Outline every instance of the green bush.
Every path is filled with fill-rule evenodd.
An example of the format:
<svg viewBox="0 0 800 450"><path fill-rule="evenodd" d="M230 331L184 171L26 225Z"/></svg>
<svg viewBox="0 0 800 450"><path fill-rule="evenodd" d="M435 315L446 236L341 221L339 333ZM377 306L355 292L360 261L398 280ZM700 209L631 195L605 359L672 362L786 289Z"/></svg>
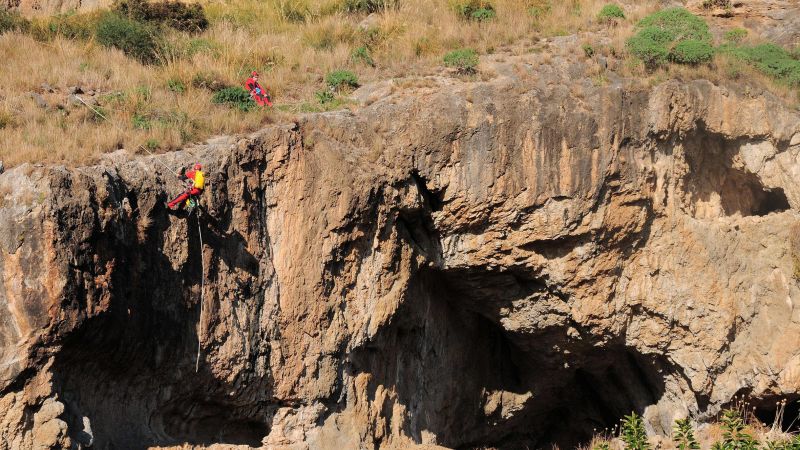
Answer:
<svg viewBox="0 0 800 450"><path fill-rule="evenodd" d="M789 51L777 45L771 44L762 44L750 47L730 45L721 46L719 50L754 66L760 71L774 78L779 81L795 86L800 86L800 61Z"/></svg>
<svg viewBox="0 0 800 450"><path fill-rule="evenodd" d="M159 45L159 35L156 29L145 24L119 16L113 13L105 14L98 24L96 32L98 42L104 46L118 48L126 54L139 60L144 63L153 63L157 60Z"/></svg>
<svg viewBox="0 0 800 450"><path fill-rule="evenodd" d="M315 93L317 100L321 105L325 105L331 103L335 100L335 95L332 91L328 90L323 90Z"/></svg>
<svg viewBox="0 0 800 450"><path fill-rule="evenodd" d="M337 90L353 89L359 87L358 77L352 72L345 70L337 70L327 74L326 78L326 82L330 88Z"/></svg>
<svg viewBox="0 0 800 450"><path fill-rule="evenodd" d="M28 30L30 26L30 22L19 14L18 13L6 10L0 8L0 34L5 32L12 31L24 32Z"/></svg>
<svg viewBox="0 0 800 450"><path fill-rule="evenodd" d="M672 60L679 63L696 64L709 61L713 55L713 49L711 45L711 36L707 24L700 18L681 8L669 8L652 14L641 20L637 26L639 32L628 40L627 47L632 54L644 62L649 69Z"/></svg>
<svg viewBox="0 0 800 450"><path fill-rule="evenodd" d="M611 23L616 21L620 19L624 19L625 17L623 9L619 6L615 4L607 4L599 12L597 17L598 21L605 23Z"/></svg>
<svg viewBox="0 0 800 450"><path fill-rule="evenodd" d="M445 55L443 59L445 66L457 69L459 73L466 74L470 74L475 73L479 60L478 54L474 49L467 48L452 51Z"/></svg>
<svg viewBox="0 0 800 450"><path fill-rule="evenodd" d="M711 42L711 36L708 26L704 20L692 14L684 8L676 7L659 11L648 16L641 20L638 25L639 28L656 27L670 34L672 41L679 41L691 39Z"/></svg>
<svg viewBox="0 0 800 450"><path fill-rule="evenodd" d="M698 64L708 62L713 58L714 50L710 43L703 41L690 39L677 43L670 53L670 59L675 62L682 64Z"/></svg>
<svg viewBox="0 0 800 450"><path fill-rule="evenodd" d="M455 10L458 16L465 20L484 21L492 19L496 17L496 13L491 2L486 0L457 0L451 3L454 10Z"/></svg>
<svg viewBox="0 0 800 450"><path fill-rule="evenodd" d="M251 97L248 91L241 87L232 87L224 88L216 92L212 97L212 102L218 104L226 104L231 107L234 107L245 112L249 111L255 107L256 103Z"/></svg>
<svg viewBox="0 0 800 450"><path fill-rule="evenodd" d="M586 57L590 58L594 56L595 52L594 47L589 44L583 44L582 46L582 50L583 50Z"/></svg>
<svg viewBox="0 0 800 450"><path fill-rule="evenodd" d="M671 35L665 31L655 27L646 27L628 40L627 47L632 54L644 62L646 66L651 68L667 62L669 55L669 51L667 47L671 40Z"/></svg>
<svg viewBox="0 0 800 450"><path fill-rule="evenodd" d="M673 430L673 435L672 439L676 446L680 450L699 450L700 446L695 437L691 422L688 418L683 419L676 419Z"/></svg>
<svg viewBox="0 0 800 450"><path fill-rule="evenodd" d="M742 41L747 36L748 32L747 30L740 28L735 28L725 32L724 37L726 41L734 43L738 43Z"/></svg>
<svg viewBox="0 0 800 450"><path fill-rule="evenodd" d="M148 2L147 0L119 0L114 6L114 11L121 15L133 20L158 24L186 32L198 32L206 29L209 24L202 6L196 3L190 4L185 4L179 1Z"/></svg>
<svg viewBox="0 0 800 450"><path fill-rule="evenodd" d="M552 9L552 3L548 0L539 0L532 5L528 9L528 13L534 20L538 20L544 17L550 13Z"/></svg>

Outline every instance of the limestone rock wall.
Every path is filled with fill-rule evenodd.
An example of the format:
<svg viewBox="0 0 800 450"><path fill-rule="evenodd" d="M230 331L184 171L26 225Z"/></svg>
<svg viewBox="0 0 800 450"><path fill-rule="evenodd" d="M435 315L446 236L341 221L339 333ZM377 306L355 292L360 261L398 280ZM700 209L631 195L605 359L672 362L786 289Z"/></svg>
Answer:
<svg viewBox="0 0 800 450"><path fill-rule="evenodd" d="M704 81L667 83L648 89L618 79L604 86L569 82L584 68L556 59L551 66L536 66L519 57L494 64L487 82L437 78L410 92L395 92L387 85L369 86L354 95L364 101L358 112L344 111L304 116L297 123L270 127L250 136L220 139L180 152L147 158L114 153L98 166L79 168L20 166L0 175L0 450L94 445L98 449L220 444L278 449L535 447L551 443L571 446L635 409L645 415L650 433L665 432L675 417L709 418L738 394L759 404L796 396L800 379L798 252L800 122L798 115L767 94L749 97ZM181 186L163 167L177 167L201 159L209 173L204 215L187 217L167 212L163 202Z"/></svg>

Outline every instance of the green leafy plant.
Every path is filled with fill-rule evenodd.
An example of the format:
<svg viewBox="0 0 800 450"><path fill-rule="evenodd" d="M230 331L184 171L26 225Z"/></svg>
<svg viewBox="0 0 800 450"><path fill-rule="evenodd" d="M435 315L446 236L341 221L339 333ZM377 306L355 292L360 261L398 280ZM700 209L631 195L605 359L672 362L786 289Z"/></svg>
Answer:
<svg viewBox="0 0 800 450"><path fill-rule="evenodd" d="M676 419L673 429L673 435L672 439L679 450L699 450L700 446L695 437L690 418Z"/></svg>
<svg viewBox="0 0 800 450"><path fill-rule="evenodd" d="M145 24L119 16L109 12L98 23L96 32L98 42L104 46L118 48L128 55L135 58L144 63L153 63L157 61L159 45L159 36L157 30Z"/></svg>
<svg viewBox="0 0 800 450"><path fill-rule="evenodd" d="M734 43L738 43L742 41L748 35L748 31L742 28L734 28L725 32L724 37L726 41Z"/></svg>
<svg viewBox="0 0 800 450"><path fill-rule="evenodd" d="M445 55L443 59L445 66L457 69L458 72L462 74L472 74L476 72L479 61L478 54L473 49L467 48L452 51Z"/></svg>
<svg viewBox="0 0 800 450"><path fill-rule="evenodd" d="M257 105L251 97L248 91L241 87L236 86L224 88L216 92L212 97L212 102L218 104L226 104L231 107L239 109L241 111L246 112L252 110Z"/></svg>
<svg viewBox="0 0 800 450"><path fill-rule="evenodd" d="M145 114L136 113L131 117L132 124L134 128L142 130L149 130L152 126L150 118Z"/></svg>
<svg viewBox="0 0 800 450"><path fill-rule="evenodd" d="M595 50L592 45L588 44L583 44L582 47L583 52L584 50L584 55L588 58L590 58L594 56L595 52Z"/></svg>
<svg viewBox="0 0 800 450"><path fill-rule="evenodd" d="M650 447L642 419L635 412L631 412L631 414L626 416L622 419L620 434L620 438L625 444L627 450L649 450Z"/></svg>
<svg viewBox="0 0 800 450"><path fill-rule="evenodd" d="M683 64L698 64L708 62L713 58L714 52L714 48L708 42L691 39L682 41L675 45L670 53L670 59L675 62Z"/></svg>
<svg viewBox="0 0 800 450"><path fill-rule="evenodd" d="M552 9L552 5L550 0L538 0L531 4L528 9L528 13L533 19L538 21L550 13Z"/></svg>
<svg viewBox="0 0 800 450"><path fill-rule="evenodd" d="M101 16L98 14L78 14L72 12L41 18L37 18L30 23L29 33L36 39L42 41L48 41L53 39L58 36L69 39L79 39L86 40L91 38L94 34L99 20Z"/></svg>
<svg viewBox="0 0 800 450"><path fill-rule="evenodd" d="M160 147L160 144L158 140L154 139L149 139L145 142L144 146L149 150L154 151Z"/></svg>
<svg viewBox="0 0 800 450"><path fill-rule="evenodd" d="M327 74L326 78L326 82L331 89L342 91L341 90L353 89L359 87L359 82L357 76L352 72L345 70L337 70Z"/></svg>
<svg viewBox="0 0 800 450"><path fill-rule="evenodd" d="M602 23L613 23L617 21L626 18L623 9L619 6L615 4L606 4L600 11L597 16L597 20Z"/></svg>
<svg viewBox="0 0 800 450"><path fill-rule="evenodd" d="M118 0L114 5L113 9L117 14L136 21L153 23L162 25L185 32L199 32L205 30L209 24L202 6L198 3L186 4L179 1L150 2L146 0Z"/></svg>
<svg viewBox="0 0 800 450"><path fill-rule="evenodd" d="M723 412L720 420L723 433L721 445L723 450L756 450L758 447L758 443L750 434L746 432L746 425L739 411L728 409Z"/></svg>
<svg viewBox="0 0 800 450"><path fill-rule="evenodd" d="M599 442L592 450L610 450L610 446L608 442L606 441L601 441L603 442Z"/></svg>
<svg viewBox="0 0 800 450"><path fill-rule="evenodd" d="M486 0L457 0L451 3L451 4L457 15L463 19L467 20L484 21L492 19L496 17L496 12L491 2Z"/></svg>

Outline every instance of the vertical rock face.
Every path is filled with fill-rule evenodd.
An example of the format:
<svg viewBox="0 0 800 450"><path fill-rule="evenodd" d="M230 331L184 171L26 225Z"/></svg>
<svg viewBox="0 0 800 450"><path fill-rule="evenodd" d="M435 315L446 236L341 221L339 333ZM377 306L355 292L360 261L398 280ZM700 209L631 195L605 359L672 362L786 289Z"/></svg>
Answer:
<svg viewBox="0 0 800 450"><path fill-rule="evenodd" d="M0 448L35 448L83 444L101 448L226 444L280 449L407 448L414 446L525 448L578 442L632 410L644 413L650 432L664 432L676 416L710 417L739 394L765 404L800 389L797 222L800 203L800 121L776 100L744 97L706 82L670 82L646 91L623 84L577 90L564 87L570 75L511 61L488 82L456 83L444 80L414 93L373 98L358 113L340 112L306 116L297 124L272 127L242 139L225 139L155 159L112 155L101 165L76 169L22 166L0 175ZM162 167L176 167L203 160L209 175L202 216L168 214L162 202L181 187Z"/></svg>

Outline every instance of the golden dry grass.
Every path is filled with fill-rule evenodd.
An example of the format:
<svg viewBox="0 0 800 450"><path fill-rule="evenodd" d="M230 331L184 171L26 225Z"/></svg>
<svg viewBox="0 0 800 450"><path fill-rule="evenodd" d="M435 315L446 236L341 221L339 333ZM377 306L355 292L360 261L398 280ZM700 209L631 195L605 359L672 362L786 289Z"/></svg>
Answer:
<svg viewBox="0 0 800 450"><path fill-rule="evenodd" d="M28 161L74 164L90 162L99 155L120 148L135 149L142 145L154 151L167 151L212 135L252 131L274 119L275 111L242 112L210 103L212 92L201 85L203 79L234 86L242 85L251 69L262 72L262 84L270 90L281 109L292 112L308 110L316 92L324 88L324 74L342 67L357 73L362 83L377 79L437 73L445 52L467 46L488 54L515 42L543 35L567 34L588 28L603 2L596 0L556 2L549 14L536 18L528 12L542 0L494 0L497 17L484 23L459 19L450 0L406 0L371 17L367 31L361 25L367 14L345 13L335 7L341 0L304 1L300 0L229 0L204 3L211 26L198 36L175 32L168 36L170 51L162 53L163 64L145 66L115 50L106 48L91 40L76 40L59 37L39 41L27 34L7 33L0 36L0 145L0 159L9 167ZM97 92L100 105L97 112L67 101L66 87L77 85ZM29 94L40 91L44 82L56 89L54 94L42 93L50 107L41 109ZM368 44L374 67L352 59L354 49ZM184 92L172 92L169 85L185 87ZM300 20L290 13L301 10Z"/></svg>

